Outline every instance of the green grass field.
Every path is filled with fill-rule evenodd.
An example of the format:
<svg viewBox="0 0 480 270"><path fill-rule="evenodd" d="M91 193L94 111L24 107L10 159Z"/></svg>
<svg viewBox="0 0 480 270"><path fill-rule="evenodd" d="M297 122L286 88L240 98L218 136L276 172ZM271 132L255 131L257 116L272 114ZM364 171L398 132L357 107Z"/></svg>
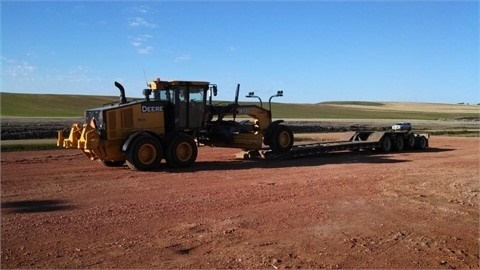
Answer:
<svg viewBox="0 0 480 270"><path fill-rule="evenodd" d="M439 120L465 118L479 118L480 106L472 105L404 103L398 104L358 101L332 101L316 104L298 104L272 103L272 113L274 118L290 119L294 118L301 119L335 118L348 119L399 119L422 120ZM30 94L0 93L1 103L1 117L82 117L85 109L99 107L108 103L118 102L119 97L113 96L60 95L48 94ZM249 102L240 104L257 104ZM229 103L227 100L222 103ZM263 105L268 107L268 103Z"/></svg>

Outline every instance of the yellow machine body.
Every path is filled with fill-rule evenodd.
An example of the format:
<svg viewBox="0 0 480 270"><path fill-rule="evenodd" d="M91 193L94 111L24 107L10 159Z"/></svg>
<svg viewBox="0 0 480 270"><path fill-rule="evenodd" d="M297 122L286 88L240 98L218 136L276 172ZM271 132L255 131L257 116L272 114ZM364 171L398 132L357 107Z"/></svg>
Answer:
<svg viewBox="0 0 480 270"><path fill-rule="evenodd" d="M100 119L105 117L106 121L102 125L105 137L101 139L98 127L99 123L94 118L88 123L81 124L75 123L71 126L68 138L64 138L64 130L58 132L57 146L67 148L79 148L89 159L94 160L98 159L102 161L120 161L125 160L125 154L122 150L122 146L126 139L133 133L146 130L159 135L165 134L165 129L164 112L160 106L148 106L142 103L136 103L122 106L115 106L102 108Z"/></svg>
<svg viewBox="0 0 480 270"><path fill-rule="evenodd" d="M248 150L261 150L264 144L271 146L274 151L289 151L293 143L293 133L278 121L272 122L271 111L255 105L238 105L238 84L235 103L226 105L213 105L211 95L216 95L217 87L208 82L196 81L163 81L157 80L148 84L149 88L143 90L146 99L127 101L123 87L119 83L115 82L120 91L120 102L103 106L85 111L85 123L73 123L67 136L67 129L58 132L57 146L80 149L89 160L99 160L108 166L119 166L125 162L132 168L143 170L153 170L163 158L171 167L185 167L191 165L196 159L198 145L237 148ZM149 97L153 93L153 100ZM250 120L243 120L246 116Z"/></svg>

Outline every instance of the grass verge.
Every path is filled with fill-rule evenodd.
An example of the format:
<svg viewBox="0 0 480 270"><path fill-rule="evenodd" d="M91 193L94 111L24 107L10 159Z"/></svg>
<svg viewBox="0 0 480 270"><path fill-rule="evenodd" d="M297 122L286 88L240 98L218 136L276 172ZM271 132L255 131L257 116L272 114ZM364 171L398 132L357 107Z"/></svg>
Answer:
<svg viewBox="0 0 480 270"><path fill-rule="evenodd" d="M57 150L62 149L62 148L55 146L57 145L49 144L10 144L6 145L2 144L0 147L0 151L3 152L7 152L26 151L30 151L51 150Z"/></svg>

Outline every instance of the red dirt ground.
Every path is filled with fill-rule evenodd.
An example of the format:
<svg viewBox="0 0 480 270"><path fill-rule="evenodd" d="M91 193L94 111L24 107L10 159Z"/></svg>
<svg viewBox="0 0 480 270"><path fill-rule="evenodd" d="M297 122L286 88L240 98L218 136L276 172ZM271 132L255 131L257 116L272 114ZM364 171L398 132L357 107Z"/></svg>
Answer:
<svg viewBox="0 0 480 270"><path fill-rule="evenodd" d="M248 161L235 159L236 149L201 148L196 165L186 170L169 170L163 168L155 172L133 172L127 167L109 168L88 160L76 150L1 153L1 268L263 268L267 269L310 268L479 268L479 248L480 138L432 137L428 151L390 154L340 153L314 158L280 161Z"/></svg>

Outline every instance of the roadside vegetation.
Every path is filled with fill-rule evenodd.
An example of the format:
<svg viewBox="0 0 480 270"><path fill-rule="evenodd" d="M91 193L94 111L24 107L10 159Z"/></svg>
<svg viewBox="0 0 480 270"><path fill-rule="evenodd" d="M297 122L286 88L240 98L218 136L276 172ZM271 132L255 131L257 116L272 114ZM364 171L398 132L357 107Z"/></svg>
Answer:
<svg viewBox="0 0 480 270"><path fill-rule="evenodd" d="M61 148L56 146L56 144L38 144L32 143L34 144L10 144L6 145L2 144L0 148L0 152L6 152L25 151L30 151L51 150L59 150L63 148Z"/></svg>

